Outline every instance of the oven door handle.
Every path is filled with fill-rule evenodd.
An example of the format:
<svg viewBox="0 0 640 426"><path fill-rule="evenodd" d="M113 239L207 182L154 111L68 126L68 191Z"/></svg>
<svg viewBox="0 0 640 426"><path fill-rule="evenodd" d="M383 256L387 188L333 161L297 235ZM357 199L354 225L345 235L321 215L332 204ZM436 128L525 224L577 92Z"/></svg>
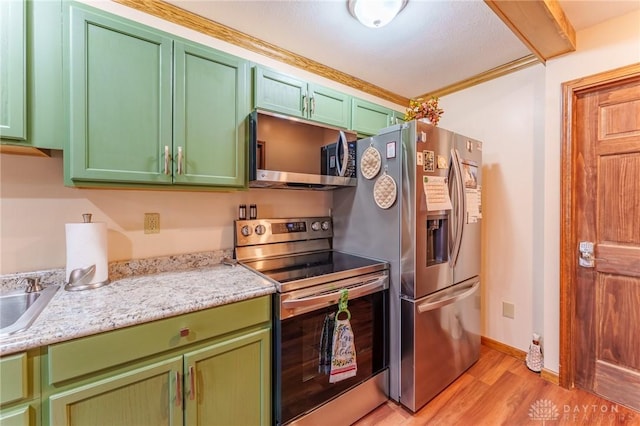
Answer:
<svg viewBox="0 0 640 426"><path fill-rule="evenodd" d="M290 299L282 301L282 308L290 310L292 309L307 308L316 305L323 306L337 304L340 298L342 287L333 292L321 295L305 297L294 299ZM388 288L388 279L387 275L361 285L350 287L345 287L348 291L348 297L352 299L371 294Z"/></svg>

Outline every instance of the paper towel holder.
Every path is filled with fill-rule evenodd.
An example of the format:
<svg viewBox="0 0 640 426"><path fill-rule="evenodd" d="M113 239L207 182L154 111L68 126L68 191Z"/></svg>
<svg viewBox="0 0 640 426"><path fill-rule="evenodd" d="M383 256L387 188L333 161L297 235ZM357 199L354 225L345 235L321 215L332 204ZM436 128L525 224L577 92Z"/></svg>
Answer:
<svg viewBox="0 0 640 426"><path fill-rule="evenodd" d="M96 269L96 264L89 266L85 268L78 268L71 271L69 278L69 282L65 286L65 290L70 291L77 291L90 289L94 289L100 287L109 283L108 279L102 282L88 284L84 284L89 281L94 274Z"/></svg>
<svg viewBox="0 0 640 426"><path fill-rule="evenodd" d="M65 285L65 290L70 291L77 291L93 289L109 284L108 278L102 282L90 283L91 279L94 277L96 270L96 264L91 264L91 265L74 269L70 272L68 281ZM92 219L92 213L82 213L83 223L90 224Z"/></svg>

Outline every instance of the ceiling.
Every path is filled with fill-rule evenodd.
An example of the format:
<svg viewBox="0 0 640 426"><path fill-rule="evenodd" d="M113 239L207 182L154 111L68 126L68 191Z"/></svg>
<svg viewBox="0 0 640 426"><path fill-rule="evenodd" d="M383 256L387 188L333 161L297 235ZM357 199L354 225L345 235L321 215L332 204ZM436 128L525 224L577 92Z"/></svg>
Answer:
<svg viewBox="0 0 640 426"><path fill-rule="evenodd" d="M171 4L352 76L406 98L416 97L468 79L484 72L530 55L531 51L519 39L482 0L410 0L404 10L387 26L376 29L368 28L358 23L348 12L346 0L166 0ZM640 0L608 1L560 0L559 4L576 31L640 8Z"/></svg>

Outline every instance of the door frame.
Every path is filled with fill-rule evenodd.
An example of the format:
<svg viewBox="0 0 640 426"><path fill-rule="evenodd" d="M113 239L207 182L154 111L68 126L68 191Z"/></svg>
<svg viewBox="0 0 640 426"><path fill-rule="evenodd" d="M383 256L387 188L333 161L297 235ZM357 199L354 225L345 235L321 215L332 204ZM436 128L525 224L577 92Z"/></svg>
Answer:
<svg viewBox="0 0 640 426"><path fill-rule="evenodd" d="M626 80L640 76L640 62L632 65L562 83L562 123L561 178L560 235L560 323L559 384L566 388L573 388L575 376L575 357L573 341L576 312L575 300L576 294L575 276L577 264L576 260L577 252L577 233L575 227L573 214L575 201L573 190L574 186L574 155L576 143L574 130L575 126L575 107L578 97L581 93L606 87L607 85L620 84Z"/></svg>

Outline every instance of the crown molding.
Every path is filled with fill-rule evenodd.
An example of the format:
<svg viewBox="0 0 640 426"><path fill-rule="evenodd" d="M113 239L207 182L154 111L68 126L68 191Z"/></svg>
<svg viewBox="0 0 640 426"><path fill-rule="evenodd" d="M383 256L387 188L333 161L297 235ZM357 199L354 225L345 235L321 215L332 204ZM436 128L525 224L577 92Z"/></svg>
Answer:
<svg viewBox="0 0 640 426"><path fill-rule="evenodd" d="M113 1L140 11L208 35L221 40L259 54L310 72L385 100L401 105L407 105L410 99L399 95L351 75L342 72L254 37L185 10L160 0L113 0Z"/></svg>
<svg viewBox="0 0 640 426"><path fill-rule="evenodd" d="M453 93L497 78L520 70L541 63L535 55L529 55L524 57L476 75L472 77L434 91L423 94L417 97L420 98L441 97L445 95Z"/></svg>

